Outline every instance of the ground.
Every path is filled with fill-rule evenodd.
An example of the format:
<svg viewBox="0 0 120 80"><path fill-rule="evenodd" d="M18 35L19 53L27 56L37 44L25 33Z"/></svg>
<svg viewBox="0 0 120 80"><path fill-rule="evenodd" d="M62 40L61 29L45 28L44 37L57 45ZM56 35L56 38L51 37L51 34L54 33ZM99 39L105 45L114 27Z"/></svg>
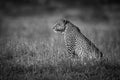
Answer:
<svg viewBox="0 0 120 80"><path fill-rule="evenodd" d="M52 11L52 9L41 9L38 7L32 7L26 6L14 9L11 10L11 13L7 14L1 12L0 17L0 71L0 79L3 80L119 80L120 78L120 63L120 38L119 17L118 12L113 11L108 8L104 8L103 12L101 13L96 11L96 14L93 9L87 8L69 8L61 9L61 8L60 4L60 9ZM65 17L69 19L74 24L80 28L82 33L88 38L103 52L105 58L109 59L108 60L107 62L103 62L99 64L93 65L87 64L89 65L81 65L79 61L73 61L66 52L62 38L62 35L54 33L51 28L56 20L60 18Z"/></svg>

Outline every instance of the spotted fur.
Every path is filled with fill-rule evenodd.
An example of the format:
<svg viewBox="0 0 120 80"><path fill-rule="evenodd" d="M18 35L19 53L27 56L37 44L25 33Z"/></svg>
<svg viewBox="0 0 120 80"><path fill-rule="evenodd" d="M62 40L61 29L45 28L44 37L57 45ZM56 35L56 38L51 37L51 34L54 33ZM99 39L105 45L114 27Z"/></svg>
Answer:
<svg viewBox="0 0 120 80"><path fill-rule="evenodd" d="M74 55L76 55L81 58L82 62L84 58L91 59L93 59L100 60L103 55L102 56L102 52L100 52L98 48L88 39L81 33L80 29L69 21L65 19L62 19L58 21L53 28L53 29L55 32L59 32L63 34L64 35L64 39L67 50L68 53Z"/></svg>

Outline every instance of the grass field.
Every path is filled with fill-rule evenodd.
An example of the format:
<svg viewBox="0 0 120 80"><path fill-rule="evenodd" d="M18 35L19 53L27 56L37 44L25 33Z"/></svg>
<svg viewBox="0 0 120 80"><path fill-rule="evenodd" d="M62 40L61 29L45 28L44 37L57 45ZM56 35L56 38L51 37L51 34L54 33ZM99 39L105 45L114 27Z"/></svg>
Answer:
<svg viewBox="0 0 120 80"><path fill-rule="evenodd" d="M104 19L102 15L102 17L97 13L96 13L98 17L97 19L92 12L88 9L79 10L74 8L70 9L62 10L62 14L61 11L49 12L42 13L38 10L32 14L28 14L31 9L26 7L26 10L20 9L27 12L23 13L21 10L21 13L20 12L13 14L13 13L17 11L14 10L12 14L14 15L7 15L0 14L1 17L0 22L1 26L0 27L0 80L120 80L120 39L119 18L117 14L111 13L108 11L104 12L107 16L108 17ZM92 65L88 64L89 65L83 65L78 61L73 61L69 54L67 54L65 48L62 36L61 34L55 34L52 30L51 28L56 20L64 16L68 18L76 25L80 28L82 33L88 38L103 52L105 58L109 59L108 60L107 62L103 62L99 64ZM15 14L19 14L17 13L20 13L17 17ZM110 20L105 20L108 18ZM32 11L34 10L33 8Z"/></svg>

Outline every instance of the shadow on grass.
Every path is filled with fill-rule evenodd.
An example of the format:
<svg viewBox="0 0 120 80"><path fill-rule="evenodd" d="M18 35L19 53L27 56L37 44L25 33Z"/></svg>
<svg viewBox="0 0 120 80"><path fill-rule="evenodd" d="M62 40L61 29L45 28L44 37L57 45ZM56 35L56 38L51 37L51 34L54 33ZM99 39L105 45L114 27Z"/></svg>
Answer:
<svg viewBox="0 0 120 80"><path fill-rule="evenodd" d="M75 66L71 65L66 65L62 63L64 62L61 62L61 64L57 66L51 65L50 64L42 66L42 67L37 66L39 65L31 65L33 66L26 67L19 65L16 66L7 64L8 63L1 63L0 69L2 73L1 74L1 80L79 80L77 79L84 80L114 80L112 79L117 80L119 80L120 78L120 66L116 65L107 64L101 65L88 66L74 65ZM68 64L67 62L66 64Z"/></svg>

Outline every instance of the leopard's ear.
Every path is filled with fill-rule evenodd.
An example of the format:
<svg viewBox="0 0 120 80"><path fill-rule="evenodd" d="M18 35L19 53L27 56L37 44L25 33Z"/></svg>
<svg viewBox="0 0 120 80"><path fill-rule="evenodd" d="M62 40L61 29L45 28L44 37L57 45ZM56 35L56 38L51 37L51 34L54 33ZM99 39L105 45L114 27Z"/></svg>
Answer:
<svg viewBox="0 0 120 80"><path fill-rule="evenodd" d="M62 18L62 20L65 26L67 23L69 23L69 20L65 19L67 18Z"/></svg>

